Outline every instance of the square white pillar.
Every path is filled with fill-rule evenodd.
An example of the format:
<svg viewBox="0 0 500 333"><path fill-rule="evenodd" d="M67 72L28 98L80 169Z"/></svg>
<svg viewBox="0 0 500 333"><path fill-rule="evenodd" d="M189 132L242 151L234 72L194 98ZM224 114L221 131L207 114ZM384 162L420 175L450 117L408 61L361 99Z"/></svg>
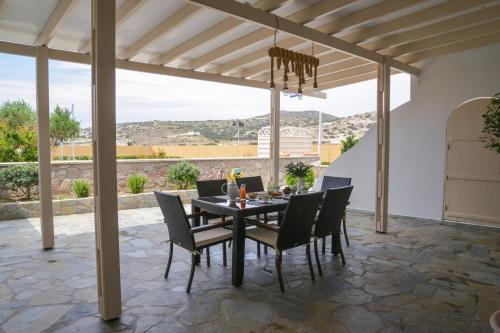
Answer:
<svg viewBox="0 0 500 333"><path fill-rule="evenodd" d="M388 205L389 161L390 135L390 64L384 60L384 63L378 65L377 80L377 141L376 170L376 192L375 215L375 228L377 232L387 233Z"/></svg>
<svg viewBox="0 0 500 333"><path fill-rule="evenodd" d="M92 119L93 123L92 130L93 143L94 189L97 279L99 311L104 320L114 319L121 315L121 297L120 274L117 193L116 136L116 110L115 102L116 96L115 73L115 0L92 0Z"/></svg>
<svg viewBox="0 0 500 333"><path fill-rule="evenodd" d="M36 94L37 116L38 167L39 187L40 214L42 245L44 249L50 249L54 247L54 237L53 214L52 200L51 177L51 157L50 134L49 86L49 75L48 50L46 46L38 46L36 49Z"/></svg>

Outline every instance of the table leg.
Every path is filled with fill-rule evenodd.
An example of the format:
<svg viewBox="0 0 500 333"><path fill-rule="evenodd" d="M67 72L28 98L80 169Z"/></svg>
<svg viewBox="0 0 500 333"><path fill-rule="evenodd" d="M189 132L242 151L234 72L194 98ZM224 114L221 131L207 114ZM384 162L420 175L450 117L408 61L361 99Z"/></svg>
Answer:
<svg viewBox="0 0 500 333"><path fill-rule="evenodd" d="M200 216L196 216L192 218L192 227L197 227L201 225L200 218ZM192 258L197 266L200 262L200 256L201 255L197 254ZM192 213L198 213L202 210L199 207L192 205Z"/></svg>
<svg viewBox="0 0 500 333"><path fill-rule="evenodd" d="M237 287L241 286L243 281L244 271L245 249L245 223L243 218L238 218L234 217L233 230L232 258L232 284Z"/></svg>

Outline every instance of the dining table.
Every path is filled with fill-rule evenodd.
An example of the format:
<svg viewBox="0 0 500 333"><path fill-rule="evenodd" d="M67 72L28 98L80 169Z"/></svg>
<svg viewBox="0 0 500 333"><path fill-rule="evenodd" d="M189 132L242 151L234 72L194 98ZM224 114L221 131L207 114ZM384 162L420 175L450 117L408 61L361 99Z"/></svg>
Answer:
<svg viewBox="0 0 500 333"><path fill-rule="evenodd" d="M232 284L237 287L242 286L244 274L245 248L245 231L246 225L245 218L267 213L284 211L288 203L288 198L274 198L266 202L259 200L248 200L241 202L236 202L230 203L227 196L213 196L211 197L204 197L192 199L192 213L198 213L204 211L211 213L228 217L232 217L233 221L232 228L233 233L232 246ZM200 226L201 221L199 215L193 219L193 227Z"/></svg>

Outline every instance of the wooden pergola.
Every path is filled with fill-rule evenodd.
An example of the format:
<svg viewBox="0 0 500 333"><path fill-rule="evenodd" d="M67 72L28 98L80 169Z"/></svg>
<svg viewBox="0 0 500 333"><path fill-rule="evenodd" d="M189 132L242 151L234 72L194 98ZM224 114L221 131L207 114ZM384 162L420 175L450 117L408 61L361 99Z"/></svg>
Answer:
<svg viewBox="0 0 500 333"><path fill-rule="evenodd" d="M0 0L0 52L36 58L36 78L42 238L44 249L54 247L49 139L49 59L88 64L92 66L94 196L95 204L97 277L100 312L104 320L121 316L121 301L117 206L115 126L115 68L260 88L269 89L270 72L267 51L273 43L274 32L278 29L277 46L309 54L314 43L314 55L320 59L318 74L319 90L324 90L377 78L377 142L375 227L378 232L387 231L390 109L390 74L402 72L419 75L419 62L426 59L500 42L500 0L256 0L249 4L233 0L178 0L166 1L144 0L41 0L34 1ZM283 83L276 79L276 89L271 91L271 166L273 181L278 182L280 92ZM326 99L326 93L312 94L312 81L308 80L303 94ZM291 79L290 90L297 89L297 82Z"/></svg>

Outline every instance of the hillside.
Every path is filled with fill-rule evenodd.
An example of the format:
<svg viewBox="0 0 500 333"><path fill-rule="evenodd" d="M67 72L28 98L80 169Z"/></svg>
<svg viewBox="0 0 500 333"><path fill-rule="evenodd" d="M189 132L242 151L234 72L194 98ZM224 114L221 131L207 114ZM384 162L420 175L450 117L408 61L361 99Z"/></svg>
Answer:
<svg viewBox="0 0 500 333"><path fill-rule="evenodd" d="M228 120L186 121L162 121L132 122L117 124L117 144L126 144L141 145L146 144L150 145L206 144L228 141L233 141L237 139L237 127L232 125L236 119ZM362 136L375 120L374 113L365 113L343 118L339 118L328 114L322 113L324 142L338 141L348 135ZM281 126L296 126L309 128L313 133L315 139L317 137L318 123L318 111L289 111L281 110ZM270 118L269 114L240 120L244 124L240 131L240 141L256 142L258 132L262 127L269 126ZM90 142L90 128L81 130L80 142Z"/></svg>

